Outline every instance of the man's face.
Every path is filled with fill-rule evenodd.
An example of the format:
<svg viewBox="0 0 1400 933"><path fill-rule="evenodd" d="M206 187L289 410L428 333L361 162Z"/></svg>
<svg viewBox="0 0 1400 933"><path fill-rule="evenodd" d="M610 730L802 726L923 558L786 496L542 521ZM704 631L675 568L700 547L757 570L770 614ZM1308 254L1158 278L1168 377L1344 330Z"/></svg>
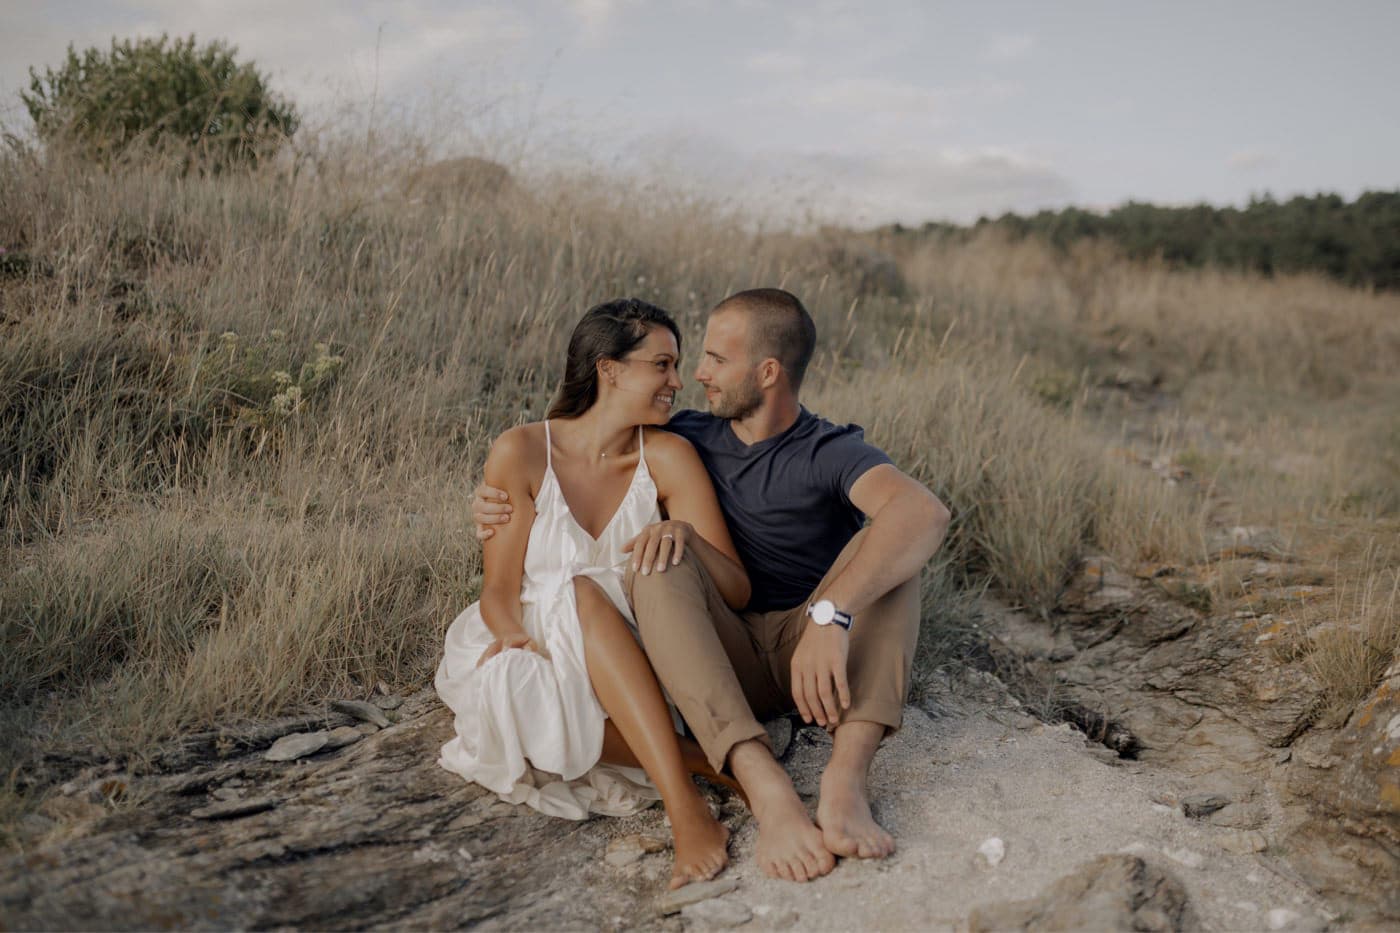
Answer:
<svg viewBox="0 0 1400 933"><path fill-rule="evenodd" d="M751 359L747 317L741 312L728 311L714 314L709 318L703 343L703 351L694 377L704 388L711 413L724 419L742 419L756 410L764 400L758 383L756 362Z"/></svg>

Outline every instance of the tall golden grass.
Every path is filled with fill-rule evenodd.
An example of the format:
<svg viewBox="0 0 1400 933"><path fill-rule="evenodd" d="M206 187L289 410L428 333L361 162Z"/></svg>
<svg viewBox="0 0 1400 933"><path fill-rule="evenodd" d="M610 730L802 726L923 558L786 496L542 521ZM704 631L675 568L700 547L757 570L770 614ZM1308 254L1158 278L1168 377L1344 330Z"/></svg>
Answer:
<svg viewBox="0 0 1400 933"><path fill-rule="evenodd" d="M800 294L814 313L823 342L808 383L808 406L834 419L852 420L953 507L954 529L927 582L931 643L953 645L959 594L990 586L1025 606L1048 612L1076 556L1103 548L1127 561L1202 559L1203 497L1104 454L1104 426L1085 399L1099 357L1148 368L1165 364L1183 387L1212 372L1241 392L1276 386L1333 401L1381 386L1396 351L1396 301L1308 280L1300 285L1213 273L1178 273L1081 251L1064 261L1037 247L982 239L899 256L913 293L901 298L861 295L857 272L829 262L813 237L756 235L746 219L680 196L576 176L423 192L413 146L367 153L362 142L314 142L297 162L245 173L182 175L154 156L99 170L56 152L0 156L0 245L30 258L0 282L0 646L0 685L12 761L30 744L88 742L122 748L213 720L263 715L383 680L405 689L428 681L447 621L475 595L478 564L468 502L491 439L507 426L542 415L572 323L592 303L622 294L648 298L678 315L693 360L707 307L735 289L773 283ZM1069 391L1048 396L1038 378L1069 372ZM1320 507L1345 509L1349 493L1334 491Z"/></svg>

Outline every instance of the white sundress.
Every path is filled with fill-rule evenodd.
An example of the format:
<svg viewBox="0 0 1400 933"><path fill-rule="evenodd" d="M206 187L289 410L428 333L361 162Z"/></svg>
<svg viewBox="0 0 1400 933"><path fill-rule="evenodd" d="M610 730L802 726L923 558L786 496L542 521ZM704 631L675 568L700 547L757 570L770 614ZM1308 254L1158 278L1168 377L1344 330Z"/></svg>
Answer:
<svg viewBox="0 0 1400 933"><path fill-rule="evenodd" d="M642 770L599 763L606 715L593 691L587 670L573 580L584 575L599 585L636 633L636 625L622 587L628 557L620 547L660 517L656 488L647 466L639 427L639 461L625 496L598 539L591 537L571 514L551 465L549 423L545 421L547 465L537 498L524 561L521 596L524 630L549 656L521 649L503 651L477 669L478 658L494 639L475 603L465 609L450 625L435 682L437 693L455 715L455 737L441 748L440 766L493 791L508 803L523 803L550 815L582 821L591 813L629 816L661 797Z"/></svg>

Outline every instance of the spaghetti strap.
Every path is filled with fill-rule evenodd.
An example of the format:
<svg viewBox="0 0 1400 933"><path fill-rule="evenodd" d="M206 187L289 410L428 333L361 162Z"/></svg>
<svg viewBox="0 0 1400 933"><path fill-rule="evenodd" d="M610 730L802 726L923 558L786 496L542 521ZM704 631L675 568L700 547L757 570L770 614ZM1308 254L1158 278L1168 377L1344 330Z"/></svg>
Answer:
<svg viewBox="0 0 1400 933"><path fill-rule="evenodd" d="M639 438L639 456L641 464L645 464L644 437L644 427L640 425L638 426Z"/></svg>
<svg viewBox="0 0 1400 933"><path fill-rule="evenodd" d="M546 450L547 470L552 470L552 455L551 451L552 445L550 433L549 419L544 420L544 426L546 437Z"/></svg>

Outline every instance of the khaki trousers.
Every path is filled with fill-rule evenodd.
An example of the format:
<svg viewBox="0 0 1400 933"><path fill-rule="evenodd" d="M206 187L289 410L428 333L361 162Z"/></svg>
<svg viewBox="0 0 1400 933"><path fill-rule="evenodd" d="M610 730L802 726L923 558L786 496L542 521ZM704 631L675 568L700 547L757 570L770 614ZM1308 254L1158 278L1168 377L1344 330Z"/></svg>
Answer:
<svg viewBox="0 0 1400 933"><path fill-rule="evenodd" d="M700 561L688 550L679 565L646 575L628 572L626 584L644 648L662 685L684 718L715 770L722 770L734 745L752 738L768 739L761 722L796 710L791 694L790 663L801 634L813 623L806 615L807 606L849 563L864 537L863 530L842 551L815 593L795 608L762 613L738 612L728 607ZM917 577L897 586L855 619L850 638L847 671L852 703L840 721L872 721L887 726L887 734L900 726L919 631L919 585Z"/></svg>

